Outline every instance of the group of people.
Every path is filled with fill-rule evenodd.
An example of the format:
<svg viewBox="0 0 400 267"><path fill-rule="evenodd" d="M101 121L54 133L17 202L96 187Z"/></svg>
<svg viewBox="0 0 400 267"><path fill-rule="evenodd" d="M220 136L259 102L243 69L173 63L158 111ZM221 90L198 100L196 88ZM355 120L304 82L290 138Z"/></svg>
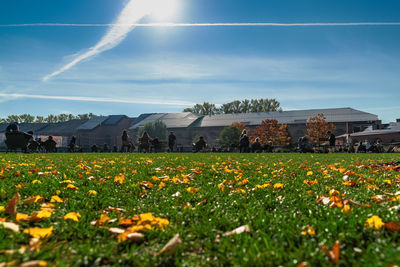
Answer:
<svg viewBox="0 0 400 267"><path fill-rule="evenodd" d="M155 138L150 137L148 133L145 131L142 135L142 136L138 138L139 143L138 146L138 153L142 152L146 153L151 152L160 152L162 148L162 144L158 137L153 137ZM131 152L135 151L136 148L132 140L129 136L127 131L125 129L122 134L121 139L122 143L121 152ZM168 137L168 146L169 152L173 152L176 144L176 138L175 133L171 131Z"/></svg>
<svg viewBox="0 0 400 267"><path fill-rule="evenodd" d="M52 136L48 136L48 139L44 141L41 140L41 138L34 139L33 131L24 132L20 131L18 122L11 122L6 128L6 140L5 142L7 146L8 150L15 150L19 148L25 152L56 152L56 142L54 141Z"/></svg>

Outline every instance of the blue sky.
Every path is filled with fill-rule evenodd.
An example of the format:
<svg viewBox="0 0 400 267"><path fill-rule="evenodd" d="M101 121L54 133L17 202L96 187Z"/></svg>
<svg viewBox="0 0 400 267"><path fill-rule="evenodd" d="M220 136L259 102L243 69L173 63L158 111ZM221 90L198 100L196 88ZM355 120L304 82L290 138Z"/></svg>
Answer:
<svg viewBox="0 0 400 267"><path fill-rule="evenodd" d="M218 104L238 99L263 98L277 98L284 110L341 107L351 107L376 114L386 123L400 117L400 25L370 26L269 27L138 27L129 32L118 45L93 57L86 59L47 81L42 79L61 68L96 45L108 31L109 27L0 27L0 116L27 113L38 115L66 113L124 114L134 116L149 112L179 112L185 107L206 101ZM280 23L341 23L364 22L400 22L400 1L394 0L295 0L176 0L178 8L168 22L181 23L244 23L257 22ZM6 0L0 2L0 25L42 23L107 24L114 23L129 0ZM152 15L141 18L140 23L165 22Z"/></svg>

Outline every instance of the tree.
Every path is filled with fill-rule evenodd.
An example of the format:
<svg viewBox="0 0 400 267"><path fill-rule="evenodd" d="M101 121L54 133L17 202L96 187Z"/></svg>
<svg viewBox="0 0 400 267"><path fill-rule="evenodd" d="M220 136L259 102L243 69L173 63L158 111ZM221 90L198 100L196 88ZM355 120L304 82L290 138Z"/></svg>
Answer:
<svg viewBox="0 0 400 267"><path fill-rule="evenodd" d="M255 128L253 132L254 136L259 138L260 139L260 143L265 144L271 141L273 145L278 145L285 146L289 145L290 139L290 138L287 131L287 125L285 124L279 124L277 120L271 120L267 119L267 120L262 121L261 125Z"/></svg>
<svg viewBox="0 0 400 267"><path fill-rule="evenodd" d="M306 122L307 134L309 138L310 138L312 142L317 143L322 139L323 140L328 138L329 136L328 131L333 132L335 129L335 125L332 123L328 123L324 114L319 114L317 115L309 118L307 124Z"/></svg>
<svg viewBox="0 0 400 267"><path fill-rule="evenodd" d="M213 104L206 102L202 103L204 104L197 104L195 105L191 108L186 108L185 107L184 112L190 112L201 115L213 115L217 113L218 113L218 111L217 107Z"/></svg>
<svg viewBox="0 0 400 267"><path fill-rule="evenodd" d="M21 122L20 117L17 115L9 115L6 119L6 121L7 123L18 122L18 123Z"/></svg>
<svg viewBox="0 0 400 267"><path fill-rule="evenodd" d="M243 124L239 123L236 122L231 125L226 127L222 130L218 139L218 144L223 148L228 148L232 146L238 147L240 138L242 131L247 127Z"/></svg>
<svg viewBox="0 0 400 267"><path fill-rule="evenodd" d="M276 99L270 99L256 99L248 100L246 99L241 101L237 100L227 103L223 104L218 108L213 104L206 102L202 104L195 104L192 108L188 108L184 109L184 112L190 112L201 115L227 114L244 113L257 112L261 112L282 111L280 104Z"/></svg>
<svg viewBox="0 0 400 267"><path fill-rule="evenodd" d="M45 123L45 118L42 116L36 116L35 123Z"/></svg>
<svg viewBox="0 0 400 267"><path fill-rule="evenodd" d="M138 139L142 136L145 131L148 133L151 138L158 138L159 141L162 142L166 143L168 138L168 130L166 124L161 121L157 121L153 123L151 122L146 123L144 126L138 128L138 133L137 135Z"/></svg>
<svg viewBox="0 0 400 267"><path fill-rule="evenodd" d="M33 123L35 119L35 117L31 115L27 114L23 114L19 116L21 124L22 123Z"/></svg>
<svg viewBox="0 0 400 267"><path fill-rule="evenodd" d="M45 118L45 122L48 123L57 123L58 121L57 116L55 115L49 114L51 115L49 115Z"/></svg>

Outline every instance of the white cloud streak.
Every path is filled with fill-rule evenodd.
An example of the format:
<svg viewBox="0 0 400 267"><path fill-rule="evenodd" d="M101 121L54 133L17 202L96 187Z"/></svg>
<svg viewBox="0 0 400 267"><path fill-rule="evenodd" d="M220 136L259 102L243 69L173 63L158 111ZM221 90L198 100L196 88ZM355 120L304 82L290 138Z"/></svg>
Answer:
<svg viewBox="0 0 400 267"><path fill-rule="evenodd" d="M49 23L18 24L4 24L0 25L0 27L134 27L128 31L130 31L135 27L315 27L332 26L336 27L345 26L400 26L400 22L334 22L322 23L318 22L308 23L270 23L266 22L248 23L119 23L119 20L117 23L107 24L83 24Z"/></svg>
<svg viewBox="0 0 400 267"><path fill-rule="evenodd" d="M0 93L0 98L5 98L9 100L14 99L27 99L25 98L32 99L58 100L71 101L97 102L119 103L130 104L160 105L173 106L193 106L194 103L182 101L155 100L126 99L109 98L101 97L95 97L73 96L54 96L44 95L30 94L4 93Z"/></svg>
<svg viewBox="0 0 400 267"><path fill-rule="evenodd" d="M52 78L68 70L74 66L82 61L97 55L105 51L113 48L119 44L123 40L124 40L128 33L134 29L138 21L151 12L149 4L144 0L130 0L121 12L117 19L115 24L109 24L110 28L100 41L96 45L92 47L86 52L79 55L73 60L69 63L65 65L58 70L44 77L42 81L47 81Z"/></svg>

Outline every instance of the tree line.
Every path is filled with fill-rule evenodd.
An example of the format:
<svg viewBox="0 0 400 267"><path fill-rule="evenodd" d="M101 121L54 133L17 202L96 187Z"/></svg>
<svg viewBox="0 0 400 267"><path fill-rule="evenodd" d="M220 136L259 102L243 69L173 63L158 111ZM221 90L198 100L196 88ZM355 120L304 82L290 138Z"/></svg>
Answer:
<svg viewBox="0 0 400 267"><path fill-rule="evenodd" d="M190 108L186 108L182 111L186 112L190 112L201 115L229 114L242 113L268 112L277 111L282 111L280 104L276 99L267 99L255 99L247 100L249 99L241 100L236 100L228 103L222 104L219 108L214 104L206 102L202 104L197 104Z"/></svg>
<svg viewBox="0 0 400 267"><path fill-rule="evenodd" d="M88 113L84 114L79 114L75 116L76 115L70 114L63 114L55 115L51 114L46 117L42 116L34 116L29 114L15 115L9 115L8 117L4 118L0 118L0 123L9 123L13 122L24 123L57 123L64 122L76 119L83 120L88 120L98 116L92 113Z"/></svg>

